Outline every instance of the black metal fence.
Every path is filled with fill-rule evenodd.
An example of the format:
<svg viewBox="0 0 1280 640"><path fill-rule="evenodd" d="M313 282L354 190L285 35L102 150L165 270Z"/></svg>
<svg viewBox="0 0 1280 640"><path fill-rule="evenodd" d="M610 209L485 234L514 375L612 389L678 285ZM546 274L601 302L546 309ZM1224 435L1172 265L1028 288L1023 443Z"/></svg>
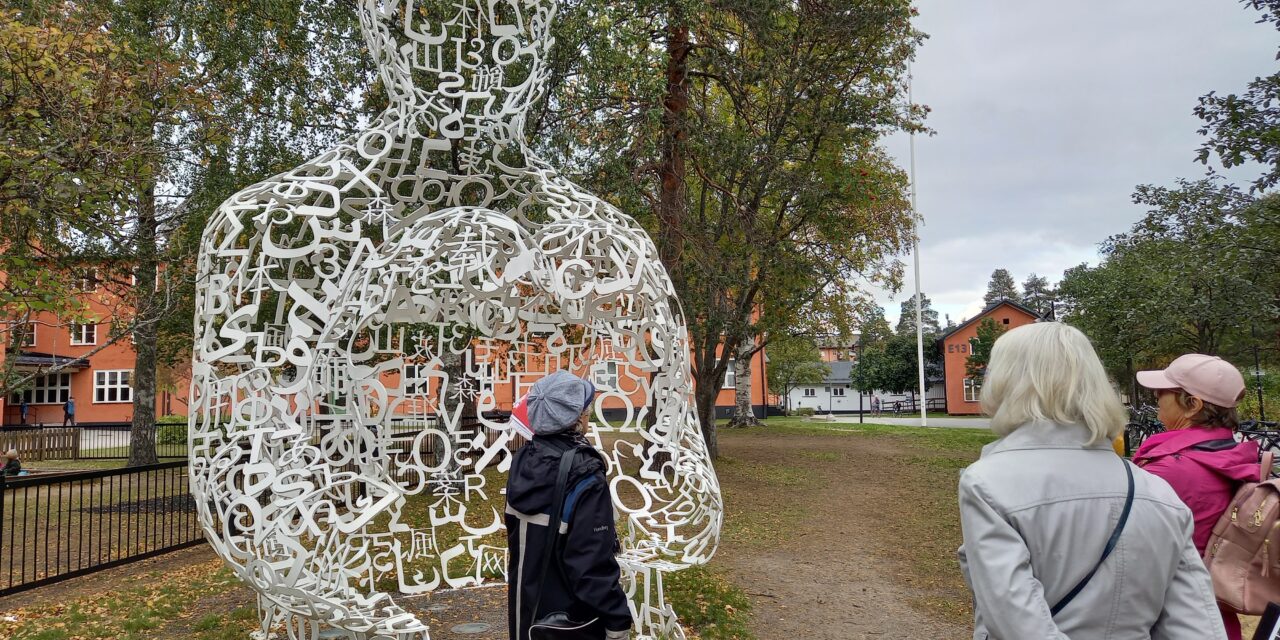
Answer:
<svg viewBox="0 0 1280 640"><path fill-rule="evenodd" d="M36 426L7 426L0 429L0 450L16 449L21 459L27 461L84 459L128 459L131 437L129 425L90 425L71 427ZM184 458L187 454L187 428L185 424L167 425L157 425L156 436L156 454L158 458Z"/></svg>
<svg viewBox="0 0 1280 640"><path fill-rule="evenodd" d="M93 572L195 544L203 540L189 486L186 460L131 468L0 478L0 596Z"/></svg>

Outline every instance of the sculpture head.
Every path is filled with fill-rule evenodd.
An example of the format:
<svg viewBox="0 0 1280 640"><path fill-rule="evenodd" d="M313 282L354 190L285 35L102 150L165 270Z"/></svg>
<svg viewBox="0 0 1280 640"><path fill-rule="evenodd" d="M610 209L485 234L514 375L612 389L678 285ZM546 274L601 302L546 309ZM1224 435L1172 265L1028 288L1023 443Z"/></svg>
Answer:
<svg viewBox="0 0 1280 640"><path fill-rule="evenodd" d="M557 7L557 0L360 0L360 16L364 35L394 107L427 115L443 138L472 137L475 133L500 123L521 122L530 105L538 96L545 59L553 42L550 29Z"/></svg>

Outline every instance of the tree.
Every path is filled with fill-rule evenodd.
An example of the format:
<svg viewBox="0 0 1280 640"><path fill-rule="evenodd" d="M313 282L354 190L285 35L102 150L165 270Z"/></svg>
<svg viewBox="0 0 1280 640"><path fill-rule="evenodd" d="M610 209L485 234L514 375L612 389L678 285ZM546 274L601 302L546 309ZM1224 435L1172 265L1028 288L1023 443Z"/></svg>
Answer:
<svg viewBox="0 0 1280 640"><path fill-rule="evenodd" d="M1007 331L1002 325L996 323L994 319L988 317L979 322L976 331L976 338L970 341L970 354L966 360L966 376L980 379L985 376L986 370L995 341Z"/></svg>
<svg viewBox="0 0 1280 640"><path fill-rule="evenodd" d="M811 339L803 336L781 336L773 338L768 352L770 357L767 377L770 387L779 390L789 412L789 395L791 390L801 385L820 384L830 373L830 367L820 359L818 348Z"/></svg>
<svg viewBox="0 0 1280 640"><path fill-rule="evenodd" d="M916 331L916 312L915 295L901 303L899 319L895 329L897 334L914 336ZM936 336L941 333L938 312L932 308L931 301L926 294L921 293L921 316L926 337L931 336Z"/></svg>
<svg viewBox="0 0 1280 640"><path fill-rule="evenodd" d="M1031 272L1022 285L1023 293L1021 299L1023 304L1037 313L1043 318L1051 318L1054 313L1054 304L1056 300L1056 294L1046 278Z"/></svg>
<svg viewBox="0 0 1280 640"><path fill-rule="evenodd" d="M146 139L131 125L141 109L132 88L149 78L169 78L165 68L148 69L133 51L99 28L99 22L62 6L45 16L0 9L0 78L4 78L5 93L0 99L0 239L0 322L0 337L11 354L22 345L26 323L47 312L65 322L110 322L114 329L94 351L105 349L134 329L117 298L102 297L109 306L109 317L96 317L81 294L87 263L98 263L102 245L98 225L116 209L131 177L129 169L145 148ZM0 370L0 395L28 386L35 377L57 371L58 367L31 372L17 372L14 358L6 358ZM113 286L111 264L97 264L100 268L90 282Z"/></svg>
<svg viewBox="0 0 1280 640"><path fill-rule="evenodd" d="M207 212L241 185L286 169L354 128L362 115L378 107L362 99L373 77L358 34L355 3L305 0L295 3L172 3L165 0L62 2L55 0L16 0L12 4L29 23L69 21L110 38L146 71L127 87L126 101L131 105L127 131L138 144L129 158L113 160L120 177L108 206L95 208L91 217L54 219L91 250L76 254L77 263L110 264L110 281L124 282L127 317L113 324L133 341L137 355L133 376L134 402L130 464L154 462L155 396L158 366L179 364L189 356L191 284L194 242Z"/></svg>
<svg viewBox="0 0 1280 640"><path fill-rule="evenodd" d="M1243 94L1220 96L1213 92L1201 97L1194 111L1204 124L1198 132L1208 138L1198 151L1197 158L1201 163L1207 164L1211 155L1216 156L1223 166L1229 168L1255 162L1265 166L1264 173L1253 182L1252 191L1263 191L1275 185L1280 179L1280 72L1268 76L1255 78ZM1259 23L1268 23L1280 32L1280 0L1241 0L1242 4L1261 12Z"/></svg>
<svg viewBox="0 0 1280 640"><path fill-rule="evenodd" d="M734 362L735 382L735 410L727 426L734 428L756 426L761 426L760 422L755 416L751 401L752 386L751 359L757 351L755 345L757 341L754 336L749 336L740 342L737 357Z"/></svg>
<svg viewBox="0 0 1280 640"><path fill-rule="evenodd" d="M1021 301L1017 288L1016 282L1008 270L1002 268L998 268L993 271L987 288L987 292L984 297L984 301L988 306L1002 299L1006 299L1015 302Z"/></svg>
<svg viewBox="0 0 1280 640"><path fill-rule="evenodd" d="M696 406L710 452L716 453L714 403L731 357L746 359L740 346L752 336L775 335L798 323L797 314L824 314L829 325L848 324L848 301L857 297L854 279L895 286L902 274L897 255L909 245L913 226L904 176L878 144L887 131L917 128L922 108L900 108L905 64L921 37L910 25L910 4L902 0L803 3L652 0L633 3L584 2L567 16L566 24L586 26L563 34L547 109L533 118L550 155L582 169L582 181L638 216L649 229L690 321ZM599 24L611 25L610 38L593 34Z"/></svg>
<svg viewBox="0 0 1280 640"><path fill-rule="evenodd" d="M1275 258L1261 259L1255 248L1264 248L1275 227L1266 230L1266 214L1245 194L1212 178L1196 181L1179 181L1177 188L1139 186L1133 200L1149 207L1148 214L1127 233L1113 236L1102 245L1104 261L1094 268L1083 265L1067 270L1058 289L1071 310L1065 319L1091 337L1108 369L1118 380L1131 382L1135 370L1162 366L1174 357L1189 352L1212 354L1242 362L1250 351L1250 320L1258 320L1267 331L1274 331L1278 287Z"/></svg>

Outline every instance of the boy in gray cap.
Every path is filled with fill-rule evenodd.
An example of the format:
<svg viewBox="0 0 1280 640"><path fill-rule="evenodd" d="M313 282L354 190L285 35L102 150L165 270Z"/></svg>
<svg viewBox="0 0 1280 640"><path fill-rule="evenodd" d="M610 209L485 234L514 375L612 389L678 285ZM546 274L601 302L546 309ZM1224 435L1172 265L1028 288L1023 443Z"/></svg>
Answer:
<svg viewBox="0 0 1280 640"><path fill-rule="evenodd" d="M596 393L592 383L560 370L536 382L526 398L529 423L536 436L515 454L507 484L506 524L509 544L508 593L509 635L514 640L528 640L531 623L552 613L564 613L568 620L582 623L592 637L604 640L628 639L632 621L628 600L620 585L620 570L615 557L619 548L604 459L583 437ZM555 490L562 454L571 451L573 458L565 487L564 506L554 519L549 517L555 498ZM552 521L559 527L559 538L545 577L540 570Z"/></svg>

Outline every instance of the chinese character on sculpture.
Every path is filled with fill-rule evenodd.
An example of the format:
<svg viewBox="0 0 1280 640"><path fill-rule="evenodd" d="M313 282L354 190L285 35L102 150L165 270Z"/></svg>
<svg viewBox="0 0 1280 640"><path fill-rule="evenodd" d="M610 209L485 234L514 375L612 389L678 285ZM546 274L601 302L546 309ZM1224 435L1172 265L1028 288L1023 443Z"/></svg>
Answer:
<svg viewBox="0 0 1280 640"><path fill-rule="evenodd" d="M513 450L524 441L502 413L538 379L559 368L592 378L600 389L588 437L605 454L624 549L620 561L640 637L684 637L661 589L665 573L708 561L718 542L722 513L720 492L693 410L687 331L673 288L648 235L629 217L571 183L529 152L523 130L527 112L540 93L556 3L548 0L360 0L361 24L392 104L368 129L293 170L241 191L218 208L205 231L199 264L191 413L191 486L210 545L258 595L263 621L257 636L282 633L290 639L427 640L429 627L387 593L411 594L504 581L507 564L500 495Z"/></svg>

